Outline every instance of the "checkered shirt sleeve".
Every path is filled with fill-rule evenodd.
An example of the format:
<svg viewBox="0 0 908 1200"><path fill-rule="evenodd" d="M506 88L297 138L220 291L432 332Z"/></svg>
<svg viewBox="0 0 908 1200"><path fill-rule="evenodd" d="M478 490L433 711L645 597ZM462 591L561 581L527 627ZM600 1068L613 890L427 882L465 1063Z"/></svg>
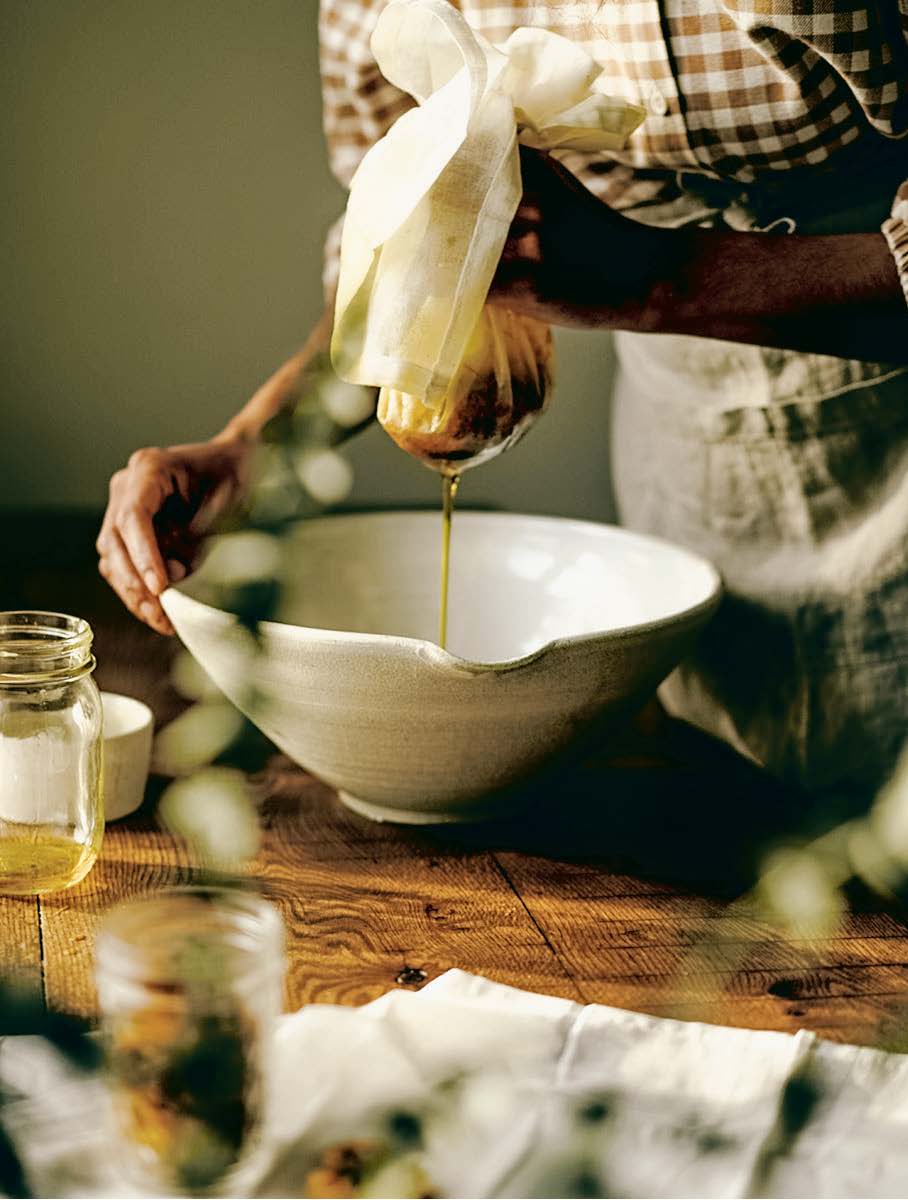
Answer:
<svg viewBox="0 0 908 1200"><path fill-rule="evenodd" d="M604 156L568 153L559 156L594 194L621 209L649 210L655 223L685 173L745 185L795 172L802 179L811 168L839 168L846 173L863 172L904 152L908 178L908 0L578 0L453 0L476 30L498 44L520 25L544 27L578 42L600 63L607 91L646 108L649 114L623 150ZM319 25L325 133L333 172L346 187L364 153L413 102L381 76L368 44L384 0L321 0ZM884 229L905 280L907 217L903 198ZM329 236L325 282L335 279L339 229Z"/></svg>

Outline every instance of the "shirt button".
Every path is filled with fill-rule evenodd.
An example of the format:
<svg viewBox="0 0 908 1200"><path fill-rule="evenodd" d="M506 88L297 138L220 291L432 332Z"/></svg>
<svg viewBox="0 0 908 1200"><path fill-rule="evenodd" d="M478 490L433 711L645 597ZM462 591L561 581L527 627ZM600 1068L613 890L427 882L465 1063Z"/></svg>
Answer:
<svg viewBox="0 0 908 1200"><path fill-rule="evenodd" d="M655 83L651 83L648 87L646 93L646 104L652 114L658 116L663 116L667 114L669 106L666 98Z"/></svg>

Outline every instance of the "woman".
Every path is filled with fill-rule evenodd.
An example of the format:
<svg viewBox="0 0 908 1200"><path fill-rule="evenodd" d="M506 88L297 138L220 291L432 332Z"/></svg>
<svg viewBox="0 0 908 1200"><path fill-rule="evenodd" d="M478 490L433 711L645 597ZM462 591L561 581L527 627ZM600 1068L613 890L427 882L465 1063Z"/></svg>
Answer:
<svg viewBox="0 0 908 1200"><path fill-rule="evenodd" d="M665 705L774 771L824 797L866 798L886 778L908 729L908 189L908 11L905 0L607 0L603 3L459 0L466 19L494 43L520 25L539 24L580 42L606 69L610 92L645 105L649 115L623 152L608 156L523 154L524 199L512 226L492 298L555 323L614 330L620 365L614 401L614 478L622 523L684 543L714 559L725 576L729 597L690 661L662 687ZM262 428L292 397L305 363L328 342L330 311L305 343L210 443L138 451L115 477L98 547L102 571L132 611L161 632L172 632L157 597L189 564L193 516L224 506L237 491ZM381 77L367 47L383 0L321 0L320 31L326 131L334 172L347 184L364 152L412 102Z"/></svg>

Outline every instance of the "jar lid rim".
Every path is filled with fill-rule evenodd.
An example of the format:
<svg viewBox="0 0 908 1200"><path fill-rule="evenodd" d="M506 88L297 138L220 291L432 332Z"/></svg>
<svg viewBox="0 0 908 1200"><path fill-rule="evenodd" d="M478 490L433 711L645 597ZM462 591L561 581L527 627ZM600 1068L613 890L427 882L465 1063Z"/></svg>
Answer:
<svg viewBox="0 0 908 1200"><path fill-rule="evenodd" d="M51 610L18 610L0 611L0 686L32 686L46 681L67 682L91 671L95 664L91 653L93 634L90 624L83 618Z"/></svg>

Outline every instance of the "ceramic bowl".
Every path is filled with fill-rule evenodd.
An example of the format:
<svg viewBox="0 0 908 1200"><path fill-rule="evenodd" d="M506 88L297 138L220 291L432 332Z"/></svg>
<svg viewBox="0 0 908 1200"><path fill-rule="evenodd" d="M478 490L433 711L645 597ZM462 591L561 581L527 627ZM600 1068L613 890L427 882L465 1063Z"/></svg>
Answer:
<svg viewBox="0 0 908 1200"><path fill-rule="evenodd" d="M195 576L164 594L163 605L183 642L225 694L243 708L252 681L260 697L253 720L289 756L338 790L347 805L372 818L411 823L465 821L490 817L517 802L516 784L570 744L585 725L622 718L646 699L683 656L719 602L721 583L713 565L685 549L611 526L559 518L459 511L453 521L448 650L437 645L441 521L437 513L376 513L319 518L301 523L292 533L280 619L263 624L263 653L250 669L246 636L233 615L214 606L212 583L227 542L221 541Z"/></svg>
<svg viewBox="0 0 908 1200"><path fill-rule="evenodd" d="M142 805L149 772L153 735L153 714L145 704L131 697L113 693L101 692L104 721L103 745L104 761L104 792L105 820L110 821L130 815Z"/></svg>

